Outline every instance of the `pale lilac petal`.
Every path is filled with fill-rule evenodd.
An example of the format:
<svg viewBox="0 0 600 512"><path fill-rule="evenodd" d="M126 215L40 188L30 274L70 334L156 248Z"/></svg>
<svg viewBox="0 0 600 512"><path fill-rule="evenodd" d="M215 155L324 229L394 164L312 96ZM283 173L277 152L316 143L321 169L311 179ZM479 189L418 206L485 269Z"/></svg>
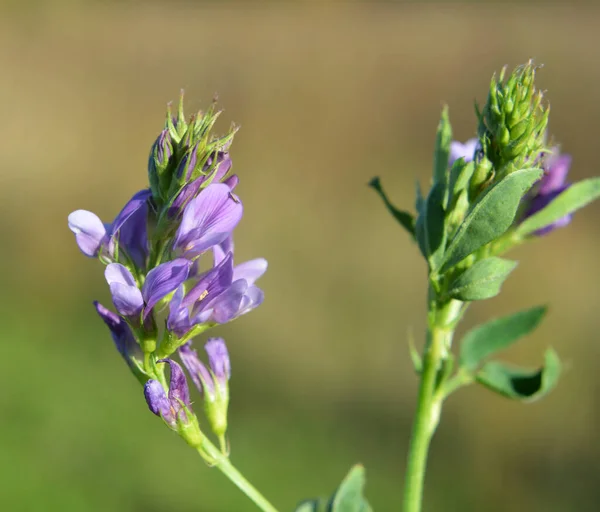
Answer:
<svg viewBox="0 0 600 512"><path fill-rule="evenodd" d="M258 258L240 264L234 267L233 276L232 280L235 281L239 279L244 279L251 285L266 272L268 264L266 259L262 258Z"/></svg>
<svg viewBox="0 0 600 512"><path fill-rule="evenodd" d="M211 184L200 192L198 196L190 201L185 209L180 226L177 231L174 246L193 256L201 253L224 240L230 234L242 217L243 209L241 202L234 199L228 186L223 184Z"/></svg>
<svg viewBox="0 0 600 512"><path fill-rule="evenodd" d="M152 413L163 418L169 424L174 427L176 423L174 412L171 408L170 402L161 384L157 380L151 379L144 385L144 394L148 407Z"/></svg>
<svg viewBox="0 0 600 512"><path fill-rule="evenodd" d="M87 256L94 257L98 255L99 250L106 235L106 228L100 219L94 213L84 210L77 210L68 215L68 224L69 228L75 235L77 244L81 251Z"/></svg>
<svg viewBox="0 0 600 512"><path fill-rule="evenodd" d="M170 293L177 289L187 278L191 262L183 258L179 258L162 264L150 271L147 276L142 289L142 294L146 304L144 314L145 319L156 303Z"/></svg>
<svg viewBox="0 0 600 512"><path fill-rule="evenodd" d="M229 252L233 253L234 249L233 238L230 234L224 241L219 244L215 245L212 249L213 253L213 266L217 267Z"/></svg>
<svg viewBox="0 0 600 512"><path fill-rule="evenodd" d="M105 270L105 277L109 285L114 305L117 310L121 315L129 317L137 316L141 313L144 303L142 295L135 282L135 280L129 270L121 264L115 263L110 263Z"/></svg>
<svg viewBox="0 0 600 512"><path fill-rule="evenodd" d="M264 293L261 289L256 286L250 286L246 292L240 306L240 310L238 316L245 314L262 304L264 300Z"/></svg>
<svg viewBox="0 0 600 512"><path fill-rule="evenodd" d="M214 397L214 385L212 377L205 365L199 360L197 353L192 347L192 346L190 341L179 348L178 352L182 362L186 368L198 390L202 393L205 392Z"/></svg>
<svg viewBox="0 0 600 512"><path fill-rule="evenodd" d="M451 167L454 163L454 162L460 158L462 158L467 162L473 161L475 153L478 148L479 142L478 138L474 138L467 140L464 144L457 141L452 141L450 145L449 159L448 166Z"/></svg>
<svg viewBox="0 0 600 512"><path fill-rule="evenodd" d="M136 282L132 274L126 267L121 264L117 263L112 263L107 265L105 271L105 277L109 285L113 283L120 283L124 285L136 287Z"/></svg>

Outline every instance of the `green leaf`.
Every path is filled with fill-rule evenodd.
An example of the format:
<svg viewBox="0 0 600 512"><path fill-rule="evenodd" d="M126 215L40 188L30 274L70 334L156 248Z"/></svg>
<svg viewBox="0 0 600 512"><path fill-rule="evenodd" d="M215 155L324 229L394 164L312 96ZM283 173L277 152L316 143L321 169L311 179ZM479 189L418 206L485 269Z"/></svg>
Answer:
<svg viewBox="0 0 600 512"><path fill-rule="evenodd" d="M554 199L544 208L521 223L516 232L519 236L523 237L551 224L565 216L585 206L600 197L600 178L596 177L581 181L572 185Z"/></svg>
<svg viewBox="0 0 600 512"><path fill-rule="evenodd" d="M372 512L371 508L363 496L363 491L365 484L365 471L363 465L355 465L342 482L335 494L332 498L327 512Z"/></svg>
<svg viewBox="0 0 600 512"><path fill-rule="evenodd" d="M444 186L440 183L436 183L430 190L421 212L416 222L415 229L416 238L422 253L429 262L433 269L436 266L438 261L442 258L445 246L446 236L444 221L445 221L445 213L442 204L444 196Z"/></svg>
<svg viewBox="0 0 600 512"><path fill-rule="evenodd" d="M476 263L461 274L450 284L447 294L450 297L464 301L470 301L487 299L496 296L500 291L501 286L504 281L516 266L517 262L495 257L490 257Z"/></svg>
<svg viewBox="0 0 600 512"><path fill-rule="evenodd" d="M561 365L558 356L552 349L548 349L545 354L544 366L537 370L529 370L499 362L489 362L476 375L476 381L489 389L508 398L528 402L539 399L555 387L561 372Z"/></svg>
<svg viewBox="0 0 600 512"><path fill-rule="evenodd" d="M477 327L468 332L461 341L459 365L472 372L478 367L483 360L497 352L510 346L520 338L533 331L539 324L548 310L542 306L523 311L493 320Z"/></svg>
<svg viewBox="0 0 600 512"><path fill-rule="evenodd" d="M434 168L433 173L434 183L447 183L448 170L448 166L450 147L452 140L452 131L448 114L448 107L444 105L437 131L435 151L434 154Z"/></svg>
<svg viewBox="0 0 600 512"><path fill-rule="evenodd" d="M298 504L294 512L326 512L326 505L323 500L317 499L312 499L308 500L305 500Z"/></svg>
<svg viewBox="0 0 600 512"><path fill-rule="evenodd" d="M474 161L465 162L464 158L459 158L454 163L450 171L450 175L449 188L452 198L458 197L463 190L467 189L474 171Z"/></svg>
<svg viewBox="0 0 600 512"><path fill-rule="evenodd" d="M413 215L408 212L396 208L389 200L381 185L379 177L374 177L369 184L380 196L388 210L398 222L401 225L408 231L411 236L415 237L415 220Z"/></svg>
<svg viewBox="0 0 600 512"><path fill-rule="evenodd" d="M453 239L449 244L441 264L441 272L450 268L486 244L502 235L513 223L521 198L540 177L543 172L539 169L523 169L510 174L500 181L488 188L472 207L459 227Z"/></svg>

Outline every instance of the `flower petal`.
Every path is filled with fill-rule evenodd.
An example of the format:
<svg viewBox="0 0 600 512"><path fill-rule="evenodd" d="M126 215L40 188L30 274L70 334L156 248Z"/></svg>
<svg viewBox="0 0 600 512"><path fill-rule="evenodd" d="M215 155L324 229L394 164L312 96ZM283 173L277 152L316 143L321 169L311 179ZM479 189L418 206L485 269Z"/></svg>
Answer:
<svg viewBox="0 0 600 512"><path fill-rule="evenodd" d="M233 174L225 180L222 182L225 184L229 187L232 192L235 189L239 182L239 177L235 174Z"/></svg>
<svg viewBox="0 0 600 512"><path fill-rule="evenodd" d="M209 365L216 378L219 380L228 380L231 375L231 371L230 360L227 348L223 338L210 338L205 345L205 350L207 353L209 361Z"/></svg>
<svg viewBox="0 0 600 512"><path fill-rule="evenodd" d="M469 162L474 160L474 156L479 144L478 138L474 138L467 140L464 144L457 141L452 141L450 145L449 159L448 166L452 167L453 163L460 158L464 158L465 162Z"/></svg>
<svg viewBox="0 0 600 512"><path fill-rule="evenodd" d="M181 337L190 330L192 326L189 317L189 312L188 308L181 305L185 292L184 286L180 286L176 291L171 300L169 306L169 314L167 320L167 326L168 330L174 332L177 336Z"/></svg>
<svg viewBox="0 0 600 512"><path fill-rule="evenodd" d="M135 194L126 204L113 222L111 228L111 236L113 236L120 230L123 225L129 218L132 215L139 209L146 204L147 200L151 197L151 193L150 189L143 189Z"/></svg>
<svg viewBox="0 0 600 512"><path fill-rule="evenodd" d="M93 257L97 256L101 245L106 235L106 228L98 216L91 212L84 210L77 210L68 215L68 224L69 228L75 235L77 244L80 249L86 256Z"/></svg>
<svg viewBox="0 0 600 512"><path fill-rule="evenodd" d="M248 284L244 279L240 279L232 284L231 286L212 301L206 307L212 309L212 319L218 323L223 324L229 322L238 316L245 294L248 288Z"/></svg>
<svg viewBox="0 0 600 512"><path fill-rule="evenodd" d="M563 155L550 156L544 166L545 172L540 182L539 193L543 195L559 190L565 186L566 178L570 168L572 157L567 154L561 154Z"/></svg>
<svg viewBox="0 0 600 512"><path fill-rule="evenodd" d="M198 390L203 394L205 392L212 397L214 394L214 385L212 377L210 373L206 367L199 359L196 351L193 349L190 341L179 348L178 352L182 362L186 368Z"/></svg>
<svg viewBox="0 0 600 512"><path fill-rule="evenodd" d="M214 267L218 266L229 252L233 253L234 249L233 241L233 237L230 235L224 240L219 244L215 245L212 249L213 253L213 265Z"/></svg>
<svg viewBox="0 0 600 512"><path fill-rule="evenodd" d="M181 410L181 405L180 401L187 406L190 407L191 403L190 404L189 390L185 375L180 365L174 361L168 358L159 360L156 362L169 364L171 372L170 373L170 377L168 397L172 407L177 411Z"/></svg>
<svg viewBox="0 0 600 512"><path fill-rule="evenodd" d="M170 402L161 384L156 380L152 379L147 381L144 387L144 394L148 407L152 413L163 418L169 424L174 427L176 424L175 416L171 408Z"/></svg>
<svg viewBox="0 0 600 512"><path fill-rule="evenodd" d="M119 250L124 251L129 258L138 269L145 270L146 266L146 262L149 252L147 231L148 211L148 206L145 201L141 206L130 215L123 223L118 234Z"/></svg>
<svg viewBox="0 0 600 512"><path fill-rule="evenodd" d="M228 186L218 183L210 185L200 192L198 196L191 200L185 208L181 223L175 237L174 247L183 250L186 255L193 256L200 254L215 245L221 242L230 234L242 217L243 209L241 202L234 199Z"/></svg>
<svg viewBox="0 0 600 512"><path fill-rule="evenodd" d="M252 310L261 305L264 300L264 293L261 289L256 286L250 286L246 292L240 306L240 310L238 316L245 314Z"/></svg>
<svg viewBox="0 0 600 512"><path fill-rule="evenodd" d="M251 285L266 272L268 265L267 260L263 258L257 258L240 264L234 267L232 280L235 281L239 279L244 279Z"/></svg>
<svg viewBox="0 0 600 512"><path fill-rule="evenodd" d="M187 278L191 263L190 261L183 258L179 258L172 261L164 263L153 269L148 273L142 289L142 294L146 304L144 312L144 320L151 311L155 304L167 295L177 289Z"/></svg>
<svg viewBox="0 0 600 512"><path fill-rule="evenodd" d="M196 284L187 294L183 300L183 306L197 305L196 303L200 302L207 303L222 292L231 285L233 273L233 255L229 252L224 260L218 265L201 276Z"/></svg>
<svg viewBox="0 0 600 512"><path fill-rule="evenodd" d="M129 317L137 316L141 313L144 303L142 294L136 285L135 280L129 270L121 264L115 263L110 263L105 270L105 277L109 285L114 305L117 310L121 315Z"/></svg>
<svg viewBox="0 0 600 512"><path fill-rule="evenodd" d="M128 364L132 365L132 358L135 354L140 352L139 347L128 325L122 318L106 308L95 300L94 305L99 315L108 327L116 347L119 352Z"/></svg>

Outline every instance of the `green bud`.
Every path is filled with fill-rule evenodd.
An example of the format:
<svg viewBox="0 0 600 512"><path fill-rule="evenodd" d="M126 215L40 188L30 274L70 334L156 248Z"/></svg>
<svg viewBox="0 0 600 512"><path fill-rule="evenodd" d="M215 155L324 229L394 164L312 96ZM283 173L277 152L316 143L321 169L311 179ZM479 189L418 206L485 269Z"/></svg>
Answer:
<svg viewBox="0 0 600 512"><path fill-rule="evenodd" d="M476 164L469 186L469 194L472 199L476 198L479 194L491 180L494 175L494 168L492 162L488 159L484 157Z"/></svg>

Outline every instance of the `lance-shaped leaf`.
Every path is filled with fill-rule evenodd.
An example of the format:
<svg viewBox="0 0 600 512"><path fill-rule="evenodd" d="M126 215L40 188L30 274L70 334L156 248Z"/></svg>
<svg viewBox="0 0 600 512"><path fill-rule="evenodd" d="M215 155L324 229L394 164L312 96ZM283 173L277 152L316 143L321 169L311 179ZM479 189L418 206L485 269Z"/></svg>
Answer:
<svg viewBox="0 0 600 512"><path fill-rule="evenodd" d="M491 257L479 261L456 278L450 285L447 294L450 297L464 301L470 301L487 299L496 296L500 291L501 285L516 266L517 262L495 257Z"/></svg>
<svg viewBox="0 0 600 512"><path fill-rule="evenodd" d="M447 182L450 147L452 140L452 131L448 114L448 108L446 105L442 111L441 118L437 130L436 143L434 155L434 167L433 171L434 183L439 183L446 184Z"/></svg>
<svg viewBox="0 0 600 512"><path fill-rule="evenodd" d="M450 243L440 264L440 271L444 272L483 246L505 233L513 223L520 201L523 196L540 177L543 172L539 169L523 169L510 174L500 181L490 187L486 191L470 210Z"/></svg>
<svg viewBox="0 0 600 512"><path fill-rule="evenodd" d="M535 401L546 394L555 387L561 372L561 365L558 356L552 349L548 349L545 354L543 367L536 370L530 370L499 362L486 363L476 376L476 381L489 389L508 398L525 402Z"/></svg>
<svg viewBox="0 0 600 512"><path fill-rule="evenodd" d="M521 223L517 230L517 234L522 237L526 236L559 220L592 202L600 196L600 178L592 178L578 182L572 185L554 199L544 208L531 216Z"/></svg>
<svg viewBox="0 0 600 512"><path fill-rule="evenodd" d="M468 332L461 341L459 365L472 372L488 357L508 347L525 335L533 331L540 323L546 312L546 307L537 307L493 320L477 327Z"/></svg>
<svg viewBox="0 0 600 512"><path fill-rule="evenodd" d="M328 512L372 512L372 509L363 496L363 492L365 484L365 471L363 465L355 465L342 482L334 495L333 495L327 508Z"/></svg>
<svg viewBox="0 0 600 512"><path fill-rule="evenodd" d="M443 203L445 191L443 183L437 183L432 187L416 222L415 229L416 236L419 247L422 253L427 260L432 268L436 268L443 256L446 242L445 221L445 213L443 207Z"/></svg>
<svg viewBox="0 0 600 512"><path fill-rule="evenodd" d="M389 212L390 212L401 226L405 228L408 233L414 238L415 234L415 220L413 215L408 212L396 208L391 202L382 187L379 178L375 177L370 181L369 186L373 188L380 196Z"/></svg>

